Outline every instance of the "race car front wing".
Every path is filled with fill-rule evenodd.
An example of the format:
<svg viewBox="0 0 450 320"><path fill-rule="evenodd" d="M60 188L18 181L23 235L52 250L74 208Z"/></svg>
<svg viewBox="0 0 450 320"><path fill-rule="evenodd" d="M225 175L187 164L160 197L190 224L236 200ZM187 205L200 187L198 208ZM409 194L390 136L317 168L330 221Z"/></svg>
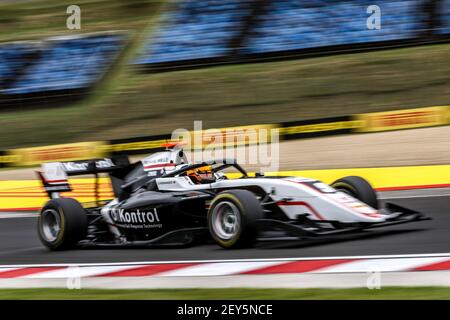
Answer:
<svg viewBox="0 0 450 320"><path fill-rule="evenodd" d="M316 238L324 236L329 236L348 233L354 233L363 231L363 230L390 226L402 224L419 221L430 220L430 218L421 213L399 205L391 203L387 203L384 209L381 210L383 214L389 215L385 221L376 223L344 223L337 221L330 221L326 220L316 221L310 220L303 215L300 222L283 221L271 219L261 219L260 221L262 230L282 230L291 235L301 238Z"/></svg>

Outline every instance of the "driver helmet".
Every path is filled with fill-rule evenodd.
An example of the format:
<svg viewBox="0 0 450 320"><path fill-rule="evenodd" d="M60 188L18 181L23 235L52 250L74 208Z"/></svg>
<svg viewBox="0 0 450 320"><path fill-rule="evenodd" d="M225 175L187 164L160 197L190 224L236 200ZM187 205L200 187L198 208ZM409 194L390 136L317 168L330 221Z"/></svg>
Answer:
<svg viewBox="0 0 450 320"><path fill-rule="evenodd" d="M189 176L194 183L202 183L203 180L209 180L209 181L214 179L214 174L211 166L207 165L209 166L205 166L190 170L189 169L186 173L188 177Z"/></svg>

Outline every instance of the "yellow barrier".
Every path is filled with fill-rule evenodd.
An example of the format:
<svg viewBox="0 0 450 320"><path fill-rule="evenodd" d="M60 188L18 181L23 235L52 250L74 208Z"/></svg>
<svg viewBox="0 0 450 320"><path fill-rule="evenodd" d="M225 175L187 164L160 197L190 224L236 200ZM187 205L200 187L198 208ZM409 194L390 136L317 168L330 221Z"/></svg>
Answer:
<svg viewBox="0 0 450 320"><path fill-rule="evenodd" d="M39 147L15 149L10 151L10 155L17 161L16 165L23 166L39 165L44 162L65 161L69 161L102 157L103 153L102 147L105 142L80 142L82 143L77 143L57 145Z"/></svg>
<svg viewBox="0 0 450 320"><path fill-rule="evenodd" d="M394 167L366 168L341 169L321 170L286 171L282 172L266 173L266 175L287 176L300 176L314 178L322 181L326 183L331 183L336 180L345 176L355 175L363 177L371 183L373 187L379 190L409 189L414 188L420 188L444 186L450 186L450 165L437 165L435 166L416 166Z"/></svg>
<svg viewBox="0 0 450 320"><path fill-rule="evenodd" d="M331 131L344 130L351 130L358 129L361 124L360 120L350 120L346 121L326 122L321 123L311 124L306 124L294 126L283 127L279 129L281 135L305 134L306 133L322 133Z"/></svg>
<svg viewBox="0 0 450 320"><path fill-rule="evenodd" d="M265 176L293 176L317 179L329 184L342 177L354 175L363 177L370 182L373 187L379 190L387 190L406 189L450 186L450 165L436 165L434 166L415 166L393 167L367 168L334 169L316 170L302 170L292 171L266 172ZM241 174L228 174L228 178L238 178ZM254 173L250 173L250 176L254 176Z"/></svg>
<svg viewBox="0 0 450 320"><path fill-rule="evenodd" d="M188 143L187 149L211 148L229 147L271 142L271 130L278 130L281 139L291 139L297 135L306 135L310 137L333 132L356 133L375 132L446 125L450 125L450 106L434 106L430 107L351 115L337 118L344 118L349 120L335 121L329 119L313 120L306 123L284 127L280 124L265 124L191 131L184 131L178 132L178 141L182 140ZM160 135L153 140L135 141L140 138L125 139L121 142L109 142L105 141L85 142L8 150L0 152L0 166L9 167L15 167L39 165L44 162L81 160L104 157L115 153L138 152L142 153L159 147L170 139L161 139Z"/></svg>
<svg viewBox="0 0 450 320"><path fill-rule="evenodd" d="M330 183L342 177L352 175L360 176L366 179L378 190L388 190L421 188L450 186L450 165L436 165L434 166L416 166L394 167L368 168L317 170L288 171L276 172L267 172L266 175L287 176L300 176L318 179L326 183ZM38 181L26 180L21 181L0 181L0 211L35 210L42 206L48 200ZM72 179L70 182L73 188L73 192L69 193L65 193L65 197L73 197L84 203L94 201L94 179L89 178L87 179ZM112 199L113 195L108 178L100 178L101 191L100 191L102 200ZM238 177L238 174L229 174L230 178Z"/></svg>
<svg viewBox="0 0 450 320"><path fill-rule="evenodd" d="M355 127L355 132L374 132L394 130L446 125L449 123L448 119L449 107L439 106L431 107L411 109L400 110L384 112L370 113L355 115L355 120L360 121L359 126Z"/></svg>
<svg viewBox="0 0 450 320"><path fill-rule="evenodd" d="M10 211L33 210L39 209L48 199L48 198L39 181L27 180L19 180L15 181L0 181L0 211ZM93 178L85 178L83 179L71 179L70 181L73 191L64 194L65 197L73 197L84 203L94 202L95 199L94 188L95 183ZM100 186L100 200L106 200L114 198L110 183L108 178L102 178L99 180Z"/></svg>

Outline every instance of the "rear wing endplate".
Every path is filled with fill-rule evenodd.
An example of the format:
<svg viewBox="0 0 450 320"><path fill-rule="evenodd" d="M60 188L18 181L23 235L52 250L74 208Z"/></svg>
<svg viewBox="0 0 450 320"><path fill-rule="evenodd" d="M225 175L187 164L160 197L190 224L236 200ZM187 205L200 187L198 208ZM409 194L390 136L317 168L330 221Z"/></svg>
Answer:
<svg viewBox="0 0 450 320"><path fill-rule="evenodd" d="M119 156L112 158L96 159L80 161L43 163L42 166L42 171L37 171L37 174L46 192L51 199L59 197L59 193L73 191L67 178L71 176L88 175L92 174L96 176L95 189L95 195L98 203L98 186L99 188L98 178L100 173L111 173L119 169L125 168L130 165L128 157L124 156Z"/></svg>

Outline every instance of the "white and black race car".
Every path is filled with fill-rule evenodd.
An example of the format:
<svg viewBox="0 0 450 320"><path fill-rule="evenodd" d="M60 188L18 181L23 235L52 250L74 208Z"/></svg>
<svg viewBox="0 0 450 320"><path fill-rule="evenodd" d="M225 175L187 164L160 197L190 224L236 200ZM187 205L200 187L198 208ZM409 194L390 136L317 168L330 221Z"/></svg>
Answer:
<svg viewBox="0 0 450 320"><path fill-rule="evenodd" d="M140 246L183 245L210 238L224 248L250 247L259 238L275 237L314 238L361 231L366 229L427 219L421 213L390 203L381 209L375 191L366 180L356 176L344 177L329 185L314 179L294 177L266 177L260 174L252 178L235 160L226 159L190 164L183 150L174 145L168 145L166 149L131 165L126 157L62 163L48 163L43 165L43 171L38 174L50 199L41 210L38 225L38 233L43 244L53 250L69 249L78 246ZM105 173L109 175L115 196L111 201L101 204L99 200L93 208L85 208L75 199L61 197L60 193L72 190L67 176L93 174L97 177ZM229 179L224 173L233 169L240 174L241 178Z"/></svg>

